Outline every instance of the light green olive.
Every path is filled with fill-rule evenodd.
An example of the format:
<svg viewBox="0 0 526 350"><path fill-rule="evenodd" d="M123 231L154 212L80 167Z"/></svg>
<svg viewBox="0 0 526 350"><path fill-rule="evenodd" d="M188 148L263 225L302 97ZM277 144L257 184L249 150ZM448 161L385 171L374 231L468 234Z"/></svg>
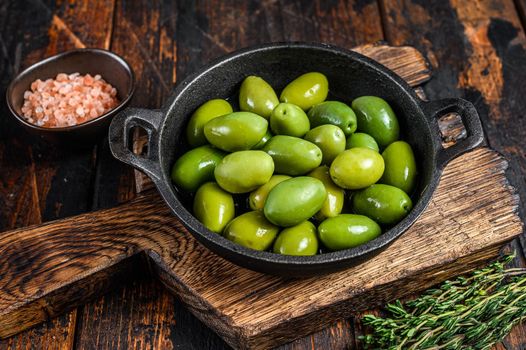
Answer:
<svg viewBox="0 0 526 350"><path fill-rule="evenodd" d="M269 192L273 188L279 183L291 178L290 176L284 175L273 175L268 182L260 187L254 191L250 193L249 198L249 205L252 210L263 210L263 208Z"/></svg>
<svg viewBox="0 0 526 350"><path fill-rule="evenodd" d="M322 152L322 164L330 165L337 155L344 151L346 142L345 136L343 132L339 127L329 124L321 125L310 130L305 136L305 140L312 142L320 148Z"/></svg>
<svg viewBox="0 0 526 350"><path fill-rule="evenodd" d="M365 133L354 133L348 137L347 140L346 145L346 149L355 148L359 147L372 149L373 150L377 152L379 152L379 148L377 143L373 137Z"/></svg>
<svg viewBox="0 0 526 350"><path fill-rule="evenodd" d="M279 228L268 221L261 211L252 211L243 214L233 219L225 228L223 233L224 237L236 243L248 248L261 251L267 250L271 247L273 242L279 231Z"/></svg>
<svg viewBox="0 0 526 350"><path fill-rule="evenodd" d="M256 114L249 112L234 112L229 114L217 117L205 124L204 129L204 133L206 138L212 145L225 151L232 152L250 149L258 143L267 132L268 122L262 117Z"/></svg>
<svg viewBox="0 0 526 350"><path fill-rule="evenodd" d="M201 105L192 115L187 125L186 134L187 140L191 147L195 147L206 144L207 142L204 132L204 125L209 121L217 117L234 112L231 106L226 100L220 99L212 99Z"/></svg>
<svg viewBox="0 0 526 350"><path fill-rule="evenodd" d="M206 227L210 230L217 233L221 233L226 225L235 217L235 210L234 201L232 195L222 189L214 182L208 182L199 187L195 195L193 205L193 212L196 218Z"/></svg>
<svg viewBox="0 0 526 350"><path fill-rule="evenodd" d="M281 135L276 135L270 139L263 149L266 152L273 158L275 166L275 170L277 173L295 176L305 174L320 165L322 160L322 152L318 146L308 141L296 137Z"/></svg>
<svg viewBox="0 0 526 350"><path fill-rule="evenodd" d="M187 191L193 192L197 190L199 186L205 182L214 180L214 170L217 164L219 164L225 155L225 153L209 145L204 145L191 150L182 155L175 163L172 168L171 175L172 181L178 186Z"/></svg>
<svg viewBox="0 0 526 350"><path fill-rule="evenodd" d="M337 101L326 101L312 107L308 113L308 115L312 128L320 125L329 124L339 127L344 133L347 136L351 135L357 128L357 119L353 110L347 104Z"/></svg>
<svg viewBox="0 0 526 350"><path fill-rule="evenodd" d="M328 80L322 73L316 72L309 72L298 77L288 84L283 90L280 97L280 101L294 104L306 111L313 106L322 102L325 100L328 94Z"/></svg>
<svg viewBox="0 0 526 350"><path fill-rule="evenodd" d="M342 152L335 158L330 167L330 175L335 184L343 188L354 190L364 188L377 182L381 177L384 171L384 161L382 157L379 153L367 148L352 148Z"/></svg>
<svg viewBox="0 0 526 350"><path fill-rule="evenodd" d="M286 135L298 137L302 137L310 130L310 122L305 112L298 106L288 103L280 103L272 112L270 119L270 126L274 134L281 135Z"/></svg>
<svg viewBox="0 0 526 350"><path fill-rule="evenodd" d="M239 104L241 110L255 113L269 120L270 115L273 110L279 103L278 97L272 87L263 79L257 76L247 76L241 85L239 95Z"/></svg>
<svg viewBox="0 0 526 350"><path fill-rule="evenodd" d="M315 255L318 250L318 241L316 233L316 228L310 221L305 221L297 225L284 229L279 234L273 245L273 252L278 254L300 256L308 256Z"/></svg>
<svg viewBox="0 0 526 350"><path fill-rule="evenodd" d="M258 143L254 146L251 148L257 150L262 149L273 136L271 132L267 128L267 132L265 134Z"/></svg>
<svg viewBox="0 0 526 350"><path fill-rule="evenodd" d="M252 191L269 181L274 171L274 164L272 158L265 152L257 150L248 150L246 151L240 151L232 153L224 157L215 168L214 175L217 182L223 189L231 193L244 193Z"/></svg>
<svg viewBox="0 0 526 350"><path fill-rule="evenodd" d="M328 217L333 217L341 213L343 208L344 203L344 199L345 193L343 189L336 185L335 185L330 176L328 167L324 165L317 168L312 171L307 175L316 178L322 182L324 186L327 193L327 197L318 213L316 213L315 218L321 221Z"/></svg>
<svg viewBox="0 0 526 350"><path fill-rule="evenodd" d="M396 115L388 103L380 97L372 96L362 96L352 101L352 108L356 114L358 122L358 131L364 132L372 136L376 141L380 147L384 148L394 141L398 140L399 134L399 124Z"/></svg>
<svg viewBox="0 0 526 350"><path fill-rule="evenodd" d="M381 234L381 228L376 222L365 216L353 214L340 214L338 216L326 219L319 225L318 230L319 237L323 244L329 249L334 251L352 248L363 244L377 237Z"/></svg>
<svg viewBox="0 0 526 350"><path fill-rule="evenodd" d="M264 206L264 213L266 218L271 222L279 226L288 227L296 225L308 219L321 209L325 200L327 195L324 185L320 180L310 177L301 176L286 180L276 185L269 193Z"/></svg>
<svg viewBox="0 0 526 350"><path fill-rule="evenodd" d="M406 141L397 141L392 143L383 151L382 156L384 158L385 166L384 174L379 182L400 188L406 193L412 193L416 183L416 178L417 170L415 158L411 147Z"/></svg>
<svg viewBox="0 0 526 350"><path fill-rule="evenodd" d="M360 214L367 216L382 224L388 225L392 225L397 223L405 217L409 213L412 208L412 202L410 198L405 192L398 188L393 186L382 184L375 184L363 190L355 192L352 196L352 207L354 212Z"/></svg>

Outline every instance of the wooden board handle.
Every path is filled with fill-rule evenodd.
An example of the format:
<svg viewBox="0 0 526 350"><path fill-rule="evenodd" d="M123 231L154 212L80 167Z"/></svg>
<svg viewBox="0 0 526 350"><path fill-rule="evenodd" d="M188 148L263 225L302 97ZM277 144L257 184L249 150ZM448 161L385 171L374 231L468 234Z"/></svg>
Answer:
<svg viewBox="0 0 526 350"><path fill-rule="evenodd" d="M119 207L81 215L41 225L3 233L0 238L0 338L8 337L30 326L49 319L107 290L120 282L119 276L124 275L128 278L137 272L142 264L133 264L140 260L140 253L154 249L159 252L174 249L175 241L173 237L181 227L155 192L149 192ZM149 231L155 231L155 235L146 236Z"/></svg>

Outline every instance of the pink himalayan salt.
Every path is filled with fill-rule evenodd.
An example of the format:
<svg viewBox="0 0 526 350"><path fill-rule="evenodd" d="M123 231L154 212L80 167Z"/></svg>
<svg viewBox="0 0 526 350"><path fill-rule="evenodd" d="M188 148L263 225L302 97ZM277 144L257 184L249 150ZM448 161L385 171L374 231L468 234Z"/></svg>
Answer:
<svg viewBox="0 0 526 350"><path fill-rule="evenodd" d="M56 78L43 81L38 79L30 84L31 91L24 91L24 103L21 109L24 118L29 122L38 126L47 127L64 127L76 125L98 117L106 113L118 105L117 91L99 75L92 76L88 74L83 76L78 73L69 74L59 73Z"/></svg>

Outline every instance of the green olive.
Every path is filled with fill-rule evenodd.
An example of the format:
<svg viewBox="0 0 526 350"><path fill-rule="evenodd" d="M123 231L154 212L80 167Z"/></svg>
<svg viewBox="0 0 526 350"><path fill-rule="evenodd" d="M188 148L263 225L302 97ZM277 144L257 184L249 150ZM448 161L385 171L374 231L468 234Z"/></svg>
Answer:
<svg viewBox="0 0 526 350"><path fill-rule="evenodd" d="M272 111L279 103L278 97L272 87L263 79L257 76L248 76L241 84L239 95L239 104L241 111L246 111L255 113L269 120Z"/></svg>
<svg viewBox="0 0 526 350"><path fill-rule="evenodd" d="M300 256L309 256L316 255L318 248L318 241L316 232L316 228L310 221L305 221L292 227L287 228L281 231L274 243L273 248L273 252L278 254Z"/></svg>
<svg viewBox="0 0 526 350"><path fill-rule="evenodd" d="M382 157L379 153L367 148L352 148L342 152L335 158L330 167L330 175L335 184L343 188L354 190L364 188L377 182L381 177L384 171L384 161Z"/></svg>
<svg viewBox="0 0 526 350"><path fill-rule="evenodd" d="M273 158L276 172L282 174L294 176L306 174L308 172L319 166L322 160L322 152L318 146L308 141L296 137L281 135L273 136L263 149L266 152Z"/></svg>
<svg viewBox="0 0 526 350"><path fill-rule="evenodd" d="M193 205L193 212L196 218L206 227L210 230L217 233L221 233L226 225L235 217L235 210L234 201L232 195L222 189L214 182L208 182L199 187L195 195Z"/></svg>
<svg viewBox="0 0 526 350"><path fill-rule="evenodd" d="M272 158L265 152L257 150L249 150L245 151L240 151L232 153L224 157L220 163L216 167L214 173L217 183L225 190L231 193L244 193L252 191L269 181L274 171L274 164Z"/></svg>
<svg viewBox="0 0 526 350"><path fill-rule="evenodd" d="M322 164L330 165L337 155L345 150L346 140L345 136L342 130L338 127L330 124L321 125L312 129L305 135L304 139L313 143L321 149L322 153Z"/></svg>
<svg viewBox="0 0 526 350"><path fill-rule="evenodd" d="M318 226L318 231L319 237L323 244L329 249L334 251L352 248L363 244L377 237L381 234L381 228L376 222L365 216L353 214L342 214L325 220Z"/></svg>
<svg viewBox="0 0 526 350"><path fill-rule="evenodd" d="M299 107L289 103L280 103L272 112L270 119L270 127L273 133L279 135L286 135L298 137L302 137L309 131L310 127L309 119L304 111Z"/></svg>
<svg viewBox="0 0 526 350"><path fill-rule="evenodd" d="M260 187L254 191L250 193L249 198L249 205L252 210L263 210L264 205L266 201L268 194L272 188L273 188L279 183L291 178L290 176L284 175L273 175L268 182Z"/></svg>
<svg viewBox="0 0 526 350"><path fill-rule="evenodd" d="M283 90L280 97L280 101L294 104L306 111L313 106L322 102L325 100L328 94L328 80L322 73L316 72L309 72L298 77L288 84Z"/></svg>
<svg viewBox="0 0 526 350"><path fill-rule="evenodd" d="M225 153L208 145L198 147L187 152L177 159L172 168L171 175L172 181L178 186L187 191L193 192L197 190L200 185L207 181L214 181L214 170L217 164L219 164L225 155Z"/></svg>
<svg viewBox="0 0 526 350"><path fill-rule="evenodd" d="M371 149L377 152L379 152L379 148L377 143L373 137L365 133L354 133L348 137L346 143L346 149L354 148L358 147L367 148Z"/></svg>
<svg viewBox="0 0 526 350"><path fill-rule="evenodd" d="M328 167L324 165L317 168L312 171L307 175L316 178L322 182L324 186L327 193L327 197L318 213L316 213L315 218L318 220L322 220L328 217L333 217L341 213L343 208L344 203L344 199L345 193L343 189L336 185L335 185L330 176Z"/></svg>
<svg viewBox="0 0 526 350"><path fill-rule="evenodd" d="M398 188L393 186L382 184L375 184L363 190L356 192L352 195L352 207L354 212L360 214L367 216L382 224L388 225L392 225L397 223L405 217L409 213L412 208L412 202L410 198L405 192Z"/></svg>
<svg viewBox="0 0 526 350"><path fill-rule="evenodd" d="M397 141L392 143L381 153L385 163L385 170L380 182L400 188L406 193L412 193L416 182L416 177L417 171L415 158L411 147L406 141Z"/></svg>
<svg viewBox="0 0 526 350"><path fill-rule="evenodd" d="M261 211L252 211L243 214L233 219L225 228L223 233L224 237L236 243L248 248L261 251L267 250L271 247L273 242L279 231L279 228L268 221Z"/></svg>
<svg viewBox="0 0 526 350"><path fill-rule="evenodd" d="M379 97L373 96L362 96L352 101L352 108L356 114L358 122L358 130L366 133L372 136L376 141L380 147L384 148L399 138L399 124L396 116L392 109L386 101Z"/></svg>
<svg viewBox="0 0 526 350"><path fill-rule="evenodd" d="M308 219L321 209L326 198L327 194L324 185L320 180L310 177L301 176L286 180L276 185L269 193L264 206L264 213L266 218L271 222L279 226L288 227L296 225Z"/></svg>
<svg viewBox="0 0 526 350"><path fill-rule="evenodd" d="M357 119L353 110L347 104L337 101L326 101L312 107L308 112L308 116L312 127L327 124L331 124L340 128L344 133L347 136L351 135L357 128Z"/></svg>
<svg viewBox="0 0 526 350"><path fill-rule="evenodd" d="M212 145L225 151L232 152L251 149L254 146L263 138L267 131L268 121L256 114L249 112L234 112L229 114L217 117L205 124L204 131L206 138Z"/></svg>
<svg viewBox="0 0 526 350"><path fill-rule="evenodd" d="M265 134L258 143L254 146L251 148L257 150L262 149L273 136L271 132L267 128L267 132Z"/></svg>
<svg viewBox="0 0 526 350"><path fill-rule="evenodd" d="M191 147L195 147L206 144L207 142L204 132L204 125L209 121L217 117L234 112L231 106L226 100L220 99L212 99L201 105L192 115L187 125L186 134L187 140Z"/></svg>

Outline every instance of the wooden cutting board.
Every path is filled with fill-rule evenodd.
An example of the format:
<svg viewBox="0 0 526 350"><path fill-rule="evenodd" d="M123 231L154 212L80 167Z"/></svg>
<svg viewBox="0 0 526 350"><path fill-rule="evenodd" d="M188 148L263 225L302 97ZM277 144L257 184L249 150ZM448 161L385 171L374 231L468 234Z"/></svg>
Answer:
<svg viewBox="0 0 526 350"><path fill-rule="evenodd" d="M148 268L172 291L178 295L193 313L235 348L252 349L268 348L306 335L353 313L428 287L451 276L466 272L498 254L499 248L522 232L522 224L517 213L518 197L505 178L507 162L494 151L483 147L458 157L447 166L429 206L416 223L399 239L379 255L360 265L338 273L304 279L288 279L265 275L238 267L215 255L199 244L175 218L143 176L137 175L138 198L121 206L4 233L0 238L0 337L7 337L35 324L47 320L104 292L126 279L132 278L137 269ZM366 46L355 49L390 67L415 87L429 78L429 71L424 58L414 49L409 47ZM444 141L447 145L463 135L459 128L453 128L454 137ZM442 125L451 126L455 118L450 118ZM141 149L140 139L134 147Z"/></svg>

